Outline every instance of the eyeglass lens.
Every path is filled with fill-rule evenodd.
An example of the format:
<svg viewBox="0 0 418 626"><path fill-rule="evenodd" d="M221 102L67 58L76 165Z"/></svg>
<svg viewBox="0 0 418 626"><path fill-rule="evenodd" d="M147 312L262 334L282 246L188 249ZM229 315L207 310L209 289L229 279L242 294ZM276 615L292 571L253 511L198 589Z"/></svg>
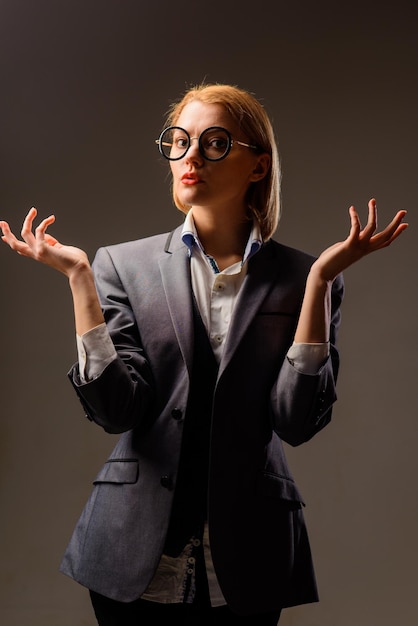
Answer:
<svg viewBox="0 0 418 626"><path fill-rule="evenodd" d="M224 158L228 153L231 147L231 138L229 134L225 129L218 127L211 127L202 132L198 140L200 152L204 158L215 161ZM170 160L176 160L182 158L186 153L189 148L192 141L187 131L179 127L169 127L161 135L159 141L160 150L165 157Z"/></svg>

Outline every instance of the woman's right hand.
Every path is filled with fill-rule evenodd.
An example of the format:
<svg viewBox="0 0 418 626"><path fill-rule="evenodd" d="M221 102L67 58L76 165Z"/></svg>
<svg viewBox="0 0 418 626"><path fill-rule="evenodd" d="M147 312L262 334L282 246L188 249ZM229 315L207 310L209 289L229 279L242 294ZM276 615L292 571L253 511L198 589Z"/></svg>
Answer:
<svg viewBox="0 0 418 626"><path fill-rule="evenodd" d="M8 223L4 221L0 221L0 227L3 234L1 239L20 255L28 257L45 264L61 272L70 278L80 269L86 269L90 265L86 252L76 247L63 245L54 237L46 232L48 227L55 222L55 216L51 215L45 219L33 230L33 223L37 213L36 208L31 208L24 221L21 232L22 240L18 239L11 230Z"/></svg>
<svg viewBox="0 0 418 626"><path fill-rule="evenodd" d="M0 220L0 227L3 233L2 240L20 255L28 257L45 264L65 274L68 278L73 297L76 328L76 332L81 335L104 322L103 315L95 286L93 272L86 253L78 248L61 244L58 240L46 232L47 228L55 222L55 216L52 215L45 219L33 231L33 222L37 214L36 208L31 208L24 221L21 233L22 240L17 239L11 230L8 223Z"/></svg>

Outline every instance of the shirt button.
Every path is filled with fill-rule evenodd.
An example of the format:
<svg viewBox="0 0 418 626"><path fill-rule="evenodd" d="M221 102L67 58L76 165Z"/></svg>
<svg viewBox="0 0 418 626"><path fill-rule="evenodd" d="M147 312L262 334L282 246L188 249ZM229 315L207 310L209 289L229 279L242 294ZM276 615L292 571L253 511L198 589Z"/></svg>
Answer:
<svg viewBox="0 0 418 626"><path fill-rule="evenodd" d="M193 546L197 547L200 546L201 542L199 539L195 538L192 541Z"/></svg>

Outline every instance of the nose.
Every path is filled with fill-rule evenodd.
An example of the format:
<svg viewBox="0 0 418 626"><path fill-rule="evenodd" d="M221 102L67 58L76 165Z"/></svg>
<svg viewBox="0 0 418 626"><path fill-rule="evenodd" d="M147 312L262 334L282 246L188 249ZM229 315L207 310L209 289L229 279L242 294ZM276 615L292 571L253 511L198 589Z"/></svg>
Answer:
<svg viewBox="0 0 418 626"><path fill-rule="evenodd" d="M192 163L196 164L196 163L200 164L203 162L203 158L200 152L199 146L199 142L197 137L190 137L190 145L186 153L185 158L186 162Z"/></svg>

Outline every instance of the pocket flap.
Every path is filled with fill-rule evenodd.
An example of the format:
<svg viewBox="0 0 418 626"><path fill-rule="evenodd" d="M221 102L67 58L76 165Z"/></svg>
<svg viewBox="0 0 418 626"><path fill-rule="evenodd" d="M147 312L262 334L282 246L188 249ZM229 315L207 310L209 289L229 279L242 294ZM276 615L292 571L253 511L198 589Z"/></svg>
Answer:
<svg viewBox="0 0 418 626"><path fill-rule="evenodd" d="M132 459L116 460L110 459L104 465L93 482L94 484L103 483L111 483L132 484L137 482L139 473L138 462L136 459Z"/></svg>
<svg viewBox="0 0 418 626"><path fill-rule="evenodd" d="M294 481L290 478L268 472L263 472L259 474L258 487L259 491L263 496L274 497L288 501L300 503L301 505L306 506Z"/></svg>

